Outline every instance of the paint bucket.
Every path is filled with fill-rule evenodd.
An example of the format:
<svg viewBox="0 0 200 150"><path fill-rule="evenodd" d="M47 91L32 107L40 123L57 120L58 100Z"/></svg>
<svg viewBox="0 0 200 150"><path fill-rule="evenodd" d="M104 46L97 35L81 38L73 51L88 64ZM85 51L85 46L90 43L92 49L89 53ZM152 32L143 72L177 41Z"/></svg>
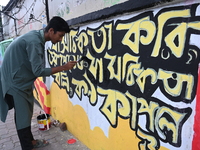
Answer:
<svg viewBox="0 0 200 150"><path fill-rule="evenodd" d="M37 116L37 118L39 130L46 131L44 130L49 130L49 129L51 125L50 119L50 115L45 113L44 110L42 115L40 110L40 115Z"/></svg>

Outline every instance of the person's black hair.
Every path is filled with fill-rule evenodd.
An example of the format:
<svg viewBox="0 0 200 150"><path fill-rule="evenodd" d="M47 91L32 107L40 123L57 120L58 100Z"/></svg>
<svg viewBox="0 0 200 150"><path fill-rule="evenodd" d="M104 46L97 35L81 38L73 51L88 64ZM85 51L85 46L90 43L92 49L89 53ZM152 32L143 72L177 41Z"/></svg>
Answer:
<svg viewBox="0 0 200 150"><path fill-rule="evenodd" d="M58 32L56 31L62 31L60 32L64 31L65 33L69 33L70 31L70 29L66 21L60 17L58 16L54 16L49 22L47 26L45 28L45 32L48 32L49 29L52 28L54 29L54 33Z"/></svg>

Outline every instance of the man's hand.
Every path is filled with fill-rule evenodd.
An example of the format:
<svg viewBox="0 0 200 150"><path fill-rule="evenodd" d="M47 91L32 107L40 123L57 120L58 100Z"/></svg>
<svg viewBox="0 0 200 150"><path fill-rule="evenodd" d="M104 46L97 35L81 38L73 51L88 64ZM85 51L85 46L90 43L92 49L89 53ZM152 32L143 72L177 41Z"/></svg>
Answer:
<svg viewBox="0 0 200 150"><path fill-rule="evenodd" d="M61 66L63 67L63 70L61 71L65 71L70 70L76 65L77 61L71 61L67 62L65 65Z"/></svg>
<svg viewBox="0 0 200 150"><path fill-rule="evenodd" d="M52 68L52 74L54 74L58 72L70 70L76 65L77 61L70 61L65 64L64 65Z"/></svg>

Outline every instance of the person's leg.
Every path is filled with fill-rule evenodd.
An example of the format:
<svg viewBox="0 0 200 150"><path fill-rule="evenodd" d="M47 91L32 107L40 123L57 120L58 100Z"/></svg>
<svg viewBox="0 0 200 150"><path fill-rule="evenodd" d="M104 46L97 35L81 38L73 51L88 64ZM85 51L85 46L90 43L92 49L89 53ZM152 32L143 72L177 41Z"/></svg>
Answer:
<svg viewBox="0 0 200 150"><path fill-rule="evenodd" d="M36 148L43 147L49 144L46 140L34 140L31 130L31 121L33 113L34 97L30 97L29 101L24 98L17 93L13 91L8 93L11 95L9 96L11 96L14 103L15 115L15 122L18 135L22 149L23 150L35 150L32 148ZM33 98L32 100L30 99Z"/></svg>
<svg viewBox="0 0 200 150"><path fill-rule="evenodd" d="M31 150L33 149L33 145L32 142L34 139L31 132L31 128L30 126L28 127L23 129L17 130L18 135L22 149L23 150Z"/></svg>
<svg viewBox="0 0 200 150"><path fill-rule="evenodd" d="M32 150L33 148L32 140L33 142L34 140L31 130L31 121L33 109L33 105L32 105L28 102L23 97L19 96L15 96L15 95L16 94L12 93L14 95L6 94L7 100L8 102L13 104L15 111L15 121L17 132L20 142L22 149L23 150ZM16 101L14 100L17 99Z"/></svg>
<svg viewBox="0 0 200 150"><path fill-rule="evenodd" d="M32 137L31 127L29 127L19 130L17 130L18 136L19 137L22 149L23 150L34 150L34 148L38 148L43 147L49 144L47 141L43 140L34 140L33 135Z"/></svg>

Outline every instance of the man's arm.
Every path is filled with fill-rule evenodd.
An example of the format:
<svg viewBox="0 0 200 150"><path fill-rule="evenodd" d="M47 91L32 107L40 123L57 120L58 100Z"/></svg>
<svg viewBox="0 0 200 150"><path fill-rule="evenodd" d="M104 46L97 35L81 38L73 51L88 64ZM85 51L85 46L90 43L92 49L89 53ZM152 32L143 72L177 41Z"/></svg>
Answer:
<svg viewBox="0 0 200 150"><path fill-rule="evenodd" d="M77 61L69 61L69 62L61 66L56 67L52 68L52 74L58 73L58 72L70 70L76 65Z"/></svg>

